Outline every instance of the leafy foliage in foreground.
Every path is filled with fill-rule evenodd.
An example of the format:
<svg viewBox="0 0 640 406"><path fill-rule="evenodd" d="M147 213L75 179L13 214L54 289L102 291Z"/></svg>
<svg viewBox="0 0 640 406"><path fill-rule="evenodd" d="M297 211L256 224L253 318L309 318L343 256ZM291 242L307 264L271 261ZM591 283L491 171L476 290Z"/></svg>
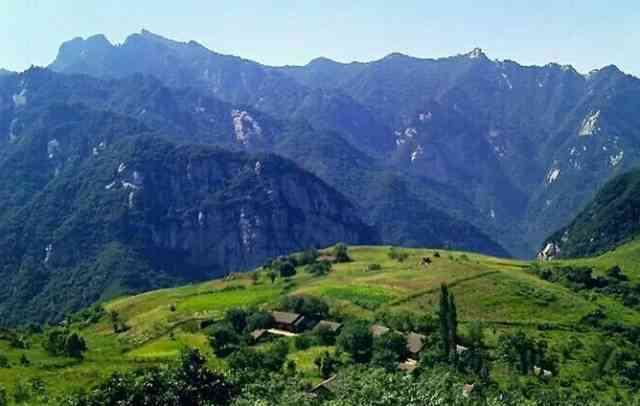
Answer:
<svg viewBox="0 0 640 406"><path fill-rule="evenodd" d="M206 359L202 357L198 351L188 350L183 352L178 365L168 368L141 369L123 374L114 374L109 379L86 394L75 395L65 400L65 404L76 406L105 406L109 405L130 406L155 406L159 405L174 406L191 406L224 405L229 403L233 394L233 386L226 381L224 377L209 370L205 365Z"/></svg>

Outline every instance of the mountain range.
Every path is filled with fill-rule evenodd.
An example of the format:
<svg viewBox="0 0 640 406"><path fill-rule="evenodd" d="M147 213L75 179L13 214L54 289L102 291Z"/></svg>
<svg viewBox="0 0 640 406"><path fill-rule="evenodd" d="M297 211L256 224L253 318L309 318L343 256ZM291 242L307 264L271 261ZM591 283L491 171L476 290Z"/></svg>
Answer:
<svg viewBox="0 0 640 406"><path fill-rule="evenodd" d="M394 53L375 62L343 64L319 57L305 66L271 67L237 57L215 53L195 42L184 43L173 41L144 30L128 37L122 45L112 45L104 36L76 39L62 45L58 56L49 68L63 73L81 73L103 78L123 78L135 73L150 74L172 88L193 88L230 103L246 105L279 119L305 119L314 129L336 131L357 150L401 173L403 178L424 178L454 190L449 200L466 202L470 207L451 214L471 223L495 239L513 255L522 257L531 256L548 234L566 223L610 177L633 167L637 163L640 120L635 113L640 105L640 81L610 65L583 76L568 65L522 66L514 61L492 61L478 48L469 53L441 59L422 59ZM451 204L436 205L447 212Z"/></svg>
<svg viewBox="0 0 640 406"><path fill-rule="evenodd" d="M193 41L176 42L144 30L115 45L102 35L65 42L50 67L0 73L0 134L0 166L8 176L0 180L0 271L8 282L0 290L0 318L9 324L23 319L58 320L67 312L116 295L187 282L252 267L271 257L314 246L325 246L338 242L457 248L504 256L531 257L548 235L566 225L607 180L635 166L640 158L640 81L611 66L583 75L566 65L522 66L513 61L491 61L480 49L448 58L422 59L394 53L374 62L343 64L321 57L304 66L272 67L234 56L218 54Z"/></svg>

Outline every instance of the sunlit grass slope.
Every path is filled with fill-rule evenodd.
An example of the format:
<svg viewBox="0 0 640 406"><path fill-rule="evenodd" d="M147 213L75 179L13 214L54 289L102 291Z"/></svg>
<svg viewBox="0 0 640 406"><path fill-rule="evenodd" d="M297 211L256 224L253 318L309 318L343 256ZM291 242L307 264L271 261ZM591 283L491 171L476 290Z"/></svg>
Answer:
<svg viewBox="0 0 640 406"><path fill-rule="evenodd" d="M607 297L581 295L562 286L545 281L527 271L528 262L509 260L462 252L440 251L437 258L433 249L405 249L409 257L401 263L388 257L389 247L350 247L352 262L335 265L327 276L314 277L299 267L297 275L289 280L277 279L273 284L264 272L237 274L225 279L120 298L105 304L107 311L116 311L129 328L125 333L115 333L107 316L95 325L81 328L81 334L87 339L89 349L83 362L49 357L36 341L24 352L31 361L30 366L19 366L18 360L23 351L11 349L6 342L0 340L0 352L8 354L13 368L0 370L0 383L11 391L17 380L39 376L55 391L66 391L87 386L114 371L171 361L184 346L200 348L210 359L213 367L224 369L224 361L216 359L211 352L205 333L199 328L202 321L220 319L227 309L238 307L274 308L284 295L315 295L329 302L332 317L336 319L355 317L373 320L384 312L432 313L436 309L440 284L447 283L456 297L463 332L471 321L483 321L489 345L494 345L500 332L523 329L528 333L547 339L552 347L563 345L571 335L580 338L585 345L585 349L577 351L573 360L567 362L562 374L567 379L579 378L589 366L589 348L601 340L600 332L575 328L582 317L600 306L605 308L609 320L640 324L640 314ZM640 276L636 259L640 259L640 243L636 242L598 258L563 262L588 264L602 269L617 263L630 275ZM313 381L320 379L312 361L324 348L315 347L297 352L292 345L291 359L296 361L298 370ZM422 257L431 257L432 263L427 266L421 265ZM497 366L495 376L508 373ZM379 270L369 270L372 264L381 265Z"/></svg>

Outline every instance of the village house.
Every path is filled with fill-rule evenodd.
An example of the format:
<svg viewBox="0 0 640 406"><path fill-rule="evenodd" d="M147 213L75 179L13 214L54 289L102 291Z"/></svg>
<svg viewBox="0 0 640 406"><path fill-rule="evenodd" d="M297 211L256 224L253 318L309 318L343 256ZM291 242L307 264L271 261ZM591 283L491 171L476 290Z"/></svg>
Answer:
<svg viewBox="0 0 640 406"><path fill-rule="evenodd" d="M268 336L268 331L263 329L258 329L250 333L250 335L254 343L255 342L256 343L264 339Z"/></svg>
<svg viewBox="0 0 640 406"><path fill-rule="evenodd" d="M273 317L274 327L278 329L288 331L294 333L298 332L304 329L306 322L306 318L302 315L297 313L274 311L270 314Z"/></svg>
<svg viewBox="0 0 640 406"><path fill-rule="evenodd" d="M410 373L414 371L417 367L418 366L418 362L412 359L407 359L407 360L403 362L398 365L398 369L405 372Z"/></svg>
<svg viewBox="0 0 640 406"><path fill-rule="evenodd" d="M335 388L337 375L335 375L322 382L317 385L310 390L310 393L318 397L327 397L335 393Z"/></svg>
<svg viewBox="0 0 640 406"><path fill-rule="evenodd" d="M381 325L374 324L369 329L371 333L374 337L378 337L390 331L390 329Z"/></svg>
<svg viewBox="0 0 640 406"><path fill-rule="evenodd" d="M409 354L409 358L417 360L424 347L426 339L426 336L412 332L406 335L407 343L407 349Z"/></svg>
<svg viewBox="0 0 640 406"><path fill-rule="evenodd" d="M464 384L463 387L462 393L465 398L469 398L472 393L475 387L475 384Z"/></svg>
<svg viewBox="0 0 640 406"><path fill-rule="evenodd" d="M544 369L541 368L537 366L534 366L534 375L539 376L547 377L551 377L553 375L551 371Z"/></svg>
<svg viewBox="0 0 640 406"><path fill-rule="evenodd" d="M468 348L461 345L456 345L456 350L457 354L461 354L468 350Z"/></svg>
<svg viewBox="0 0 640 406"><path fill-rule="evenodd" d="M322 320L314 327L317 329L326 329L334 333L338 333L342 326L342 324L340 323L335 322L326 320Z"/></svg>

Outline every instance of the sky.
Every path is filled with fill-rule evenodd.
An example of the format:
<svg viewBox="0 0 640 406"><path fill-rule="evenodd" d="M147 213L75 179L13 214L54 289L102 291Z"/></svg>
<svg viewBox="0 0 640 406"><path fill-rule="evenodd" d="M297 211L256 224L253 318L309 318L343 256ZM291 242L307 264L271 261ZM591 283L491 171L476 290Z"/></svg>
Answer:
<svg viewBox="0 0 640 406"><path fill-rule="evenodd" d="M342 62L377 60L394 51L427 58L448 56L467 52L476 47L481 47L491 59L510 59L525 65L543 65L550 62L570 64L583 73L613 63L626 72L640 77L640 0L603 1L599 0L466 0L433 1L425 0L320 0L238 1L200 0L0 0L0 67L20 71L32 65L44 66L53 61L61 43L78 36L85 37L99 33L105 34L113 43L122 43L129 34L145 29L170 38L183 41L194 40L217 52L237 55L269 65L302 65L321 55Z"/></svg>

